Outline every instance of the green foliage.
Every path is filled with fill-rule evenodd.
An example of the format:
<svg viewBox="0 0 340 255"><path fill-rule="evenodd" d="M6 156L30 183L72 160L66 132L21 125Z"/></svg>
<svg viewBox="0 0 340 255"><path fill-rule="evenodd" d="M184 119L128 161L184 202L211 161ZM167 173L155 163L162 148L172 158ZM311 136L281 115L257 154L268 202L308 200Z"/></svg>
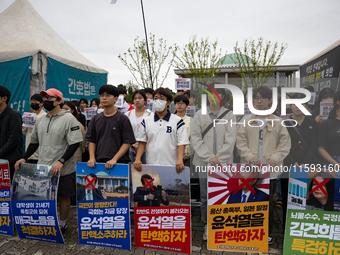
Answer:
<svg viewBox="0 0 340 255"><path fill-rule="evenodd" d="M189 39L189 43L184 46L183 49L179 49L180 56L177 52L175 56L174 67L183 70L185 73L184 78L193 78L193 84L199 81L206 83L210 83L215 81L215 75L221 72L216 64L222 55L222 50L218 48L218 42L217 38L214 42L209 42L209 37L204 38L202 37L199 41L195 35Z"/></svg>
<svg viewBox="0 0 340 255"><path fill-rule="evenodd" d="M249 86L256 88L261 86L271 77L272 77L276 70L276 66L278 62L282 57L288 45L283 43L279 46L278 41L273 44L271 40L264 42L263 37L260 37L257 42L252 39L246 39L244 43L243 48L240 48L237 41L234 49L236 54L236 58L238 65L239 70L235 69L233 70L241 76L245 84L245 89Z"/></svg>
<svg viewBox="0 0 340 255"><path fill-rule="evenodd" d="M155 36L150 33L149 42L150 58L152 74L152 80L155 89L162 86L168 74L173 62L175 54L178 48L176 45L173 45L168 47L165 40L161 37L158 41L158 45ZM127 53L120 54L118 57L127 68L128 68L134 79L134 80L139 87L144 88L151 87L150 71L149 66L146 40L139 40L138 36L134 41L134 48L129 48ZM168 68L162 68L168 58L169 62ZM161 72L165 74L161 77Z"/></svg>

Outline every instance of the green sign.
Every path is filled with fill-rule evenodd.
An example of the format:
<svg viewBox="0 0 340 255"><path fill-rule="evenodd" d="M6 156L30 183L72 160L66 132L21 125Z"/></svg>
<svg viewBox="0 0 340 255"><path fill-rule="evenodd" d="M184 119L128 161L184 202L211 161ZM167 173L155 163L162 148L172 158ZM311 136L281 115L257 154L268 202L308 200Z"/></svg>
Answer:
<svg viewBox="0 0 340 255"><path fill-rule="evenodd" d="M340 212L293 209L287 209L287 219L284 246L284 255L316 254L322 254L333 255L340 254Z"/></svg>

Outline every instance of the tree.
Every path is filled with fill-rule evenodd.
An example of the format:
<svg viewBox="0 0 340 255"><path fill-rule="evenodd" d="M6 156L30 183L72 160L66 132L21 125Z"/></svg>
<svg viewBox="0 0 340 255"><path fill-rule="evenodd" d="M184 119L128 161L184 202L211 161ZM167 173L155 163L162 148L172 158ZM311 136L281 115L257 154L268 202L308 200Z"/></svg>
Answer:
<svg viewBox="0 0 340 255"><path fill-rule="evenodd" d="M238 64L238 69L234 69L235 72L241 76L245 84L245 87L251 86L255 88L261 86L271 77L272 77L277 68L276 65L283 55L288 45L283 43L279 46L278 41L273 44L271 40L264 42L263 37L260 37L257 42L252 39L245 39L244 45L242 49L238 46L238 41L234 47L236 60L235 62Z"/></svg>
<svg viewBox="0 0 340 255"><path fill-rule="evenodd" d="M149 43L150 51L150 57L152 76L152 80L155 89L162 86L168 74L173 62L175 54L178 48L175 44L171 46L167 47L166 41L162 38L159 39L157 44L155 36L150 33ZM132 75L138 86L143 87L141 88L151 87L151 83L149 66L146 40L139 40L138 36L134 41L134 48L129 48L127 53L119 54L118 58L121 60L124 65L128 68ZM167 68L162 68L168 58L169 64ZM164 73L163 77L160 73Z"/></svg>
<svg viewBox="0 0 340 255"><path fill-rule="evenodd" d="M175 68L180 69L184 72L183 76L187 78L193 78L194 83L199 82L197 81L208 83L214 82L216 78L215 76L219 73L218 60L223 61L224 56L221 60L222 50L217 48L218 42L217 38L214 42L209 42L209 37L203 38L199 41L195 35L189 39L189 43L184 46L183 48L178 51L181 55L176 54L174 64Z"/></svg>

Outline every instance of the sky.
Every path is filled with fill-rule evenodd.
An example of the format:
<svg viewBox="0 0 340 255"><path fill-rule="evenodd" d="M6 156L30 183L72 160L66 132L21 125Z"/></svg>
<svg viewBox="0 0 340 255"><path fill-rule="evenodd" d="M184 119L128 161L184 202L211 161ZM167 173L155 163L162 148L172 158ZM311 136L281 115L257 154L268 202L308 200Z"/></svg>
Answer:
<svg viewBox="0 0 340 255"><path fill-rule="evenodd" d="M169 46L175 44L182 48L194 34L197 38L208 37L212 41L218 39L218 46L223 52L232 53L236 42L243 43L245 39L263 37L274 42L287 43L288 47L279 64L286 65L301 65L333 43L340 39L340 1L336 0L293 0L236 0L144 0L143 3L146 22L147 32L155 35L157 39L164 38ZM133 76L118 58L119 54L126 53L128 49L133 47L134 39L138 36L145 39L140 0L117 0L117 4L111 4L111 0L29 0L32 6L59 35L75 49L99 67L108 71L108 83L113 85L124 84L133 80ZM163 86L174 89L176 76L172 67ZM6 9L15 0L0 0L0 12Z"/></svg>

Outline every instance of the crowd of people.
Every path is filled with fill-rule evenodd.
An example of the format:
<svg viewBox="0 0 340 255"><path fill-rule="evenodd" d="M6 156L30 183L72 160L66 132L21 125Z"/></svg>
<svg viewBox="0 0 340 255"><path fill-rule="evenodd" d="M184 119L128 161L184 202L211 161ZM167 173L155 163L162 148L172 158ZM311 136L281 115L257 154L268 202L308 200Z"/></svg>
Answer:
<svg viewBox="0 0 340 255"><path fill-rule="evenodd" d="M178 91L175 99L166 88L137 90L132 94L133 106L125 101L126 92L125 88L108 85L102 85L99 90L99 98L93 98L89 103L87 99L63 103L63 94L55 89L50 89L31 96L31 107L36 116L36 121L33 128L22 127L22 120L20 114L8 106L11 96L7 88L0 86L0 158L9 160L11 180L15 170L19 169L20 164L25 162L52 165L52 175L60 175L58 194L60 205L60 225L63 232L67 229L66 221L71 204L71 198L76 196L75 162L87 162L88 166L94 168L96 163L105 163L105 168L109 169L118 163L132 163L135 169L143 172L143 164L175 166L177 174L187 166L206 166L210 164L215 166L221 163L245 163L257 165L264 164L272 166L300 166L318 164L322 166L340 166L340 91L335 93L330 89L325 89L320 92L314 111L306 102L303 106L311 112L311 116L305 114L294 104L286 106L292 114L283 126L280 121L280 104L274 113L265 116L252 114L241 116L235 116L229 103L230 95L223 89L215 89L223 104L216 103L217 95L208 98L207 115L198 110L193 117L186 116L185 109L189 106L194 106L196 98L193 91ZM273 226L272 212L274 189L281 195L284 220L287 206L288 182L288 173L272 172L269 199L270 203L269 236ZM269 110L272 104L272 89L263 86L253 90L253 107L258 110ZM207 172L199 172L201 208L202 220L205 224L203 239L207 240ZM326 120L319 112L320 102L333 102L334 106ZM97 107L97 114L90 120L85 120L84 109L89 107ZM240 123L237 125L213 125L217 119L230 123ZM242 191L243 202L249 202L250 192ZM26 136L25 146L26 150L23 155L22 133ZM304 98L305 94L292 94L290 98ZM147 107L148 101L153 100L152 108ZM325 200L318 200L321 208ZM142 196L147 200L150 196ZM269 237L269 245L273 240Z"/></svg>

